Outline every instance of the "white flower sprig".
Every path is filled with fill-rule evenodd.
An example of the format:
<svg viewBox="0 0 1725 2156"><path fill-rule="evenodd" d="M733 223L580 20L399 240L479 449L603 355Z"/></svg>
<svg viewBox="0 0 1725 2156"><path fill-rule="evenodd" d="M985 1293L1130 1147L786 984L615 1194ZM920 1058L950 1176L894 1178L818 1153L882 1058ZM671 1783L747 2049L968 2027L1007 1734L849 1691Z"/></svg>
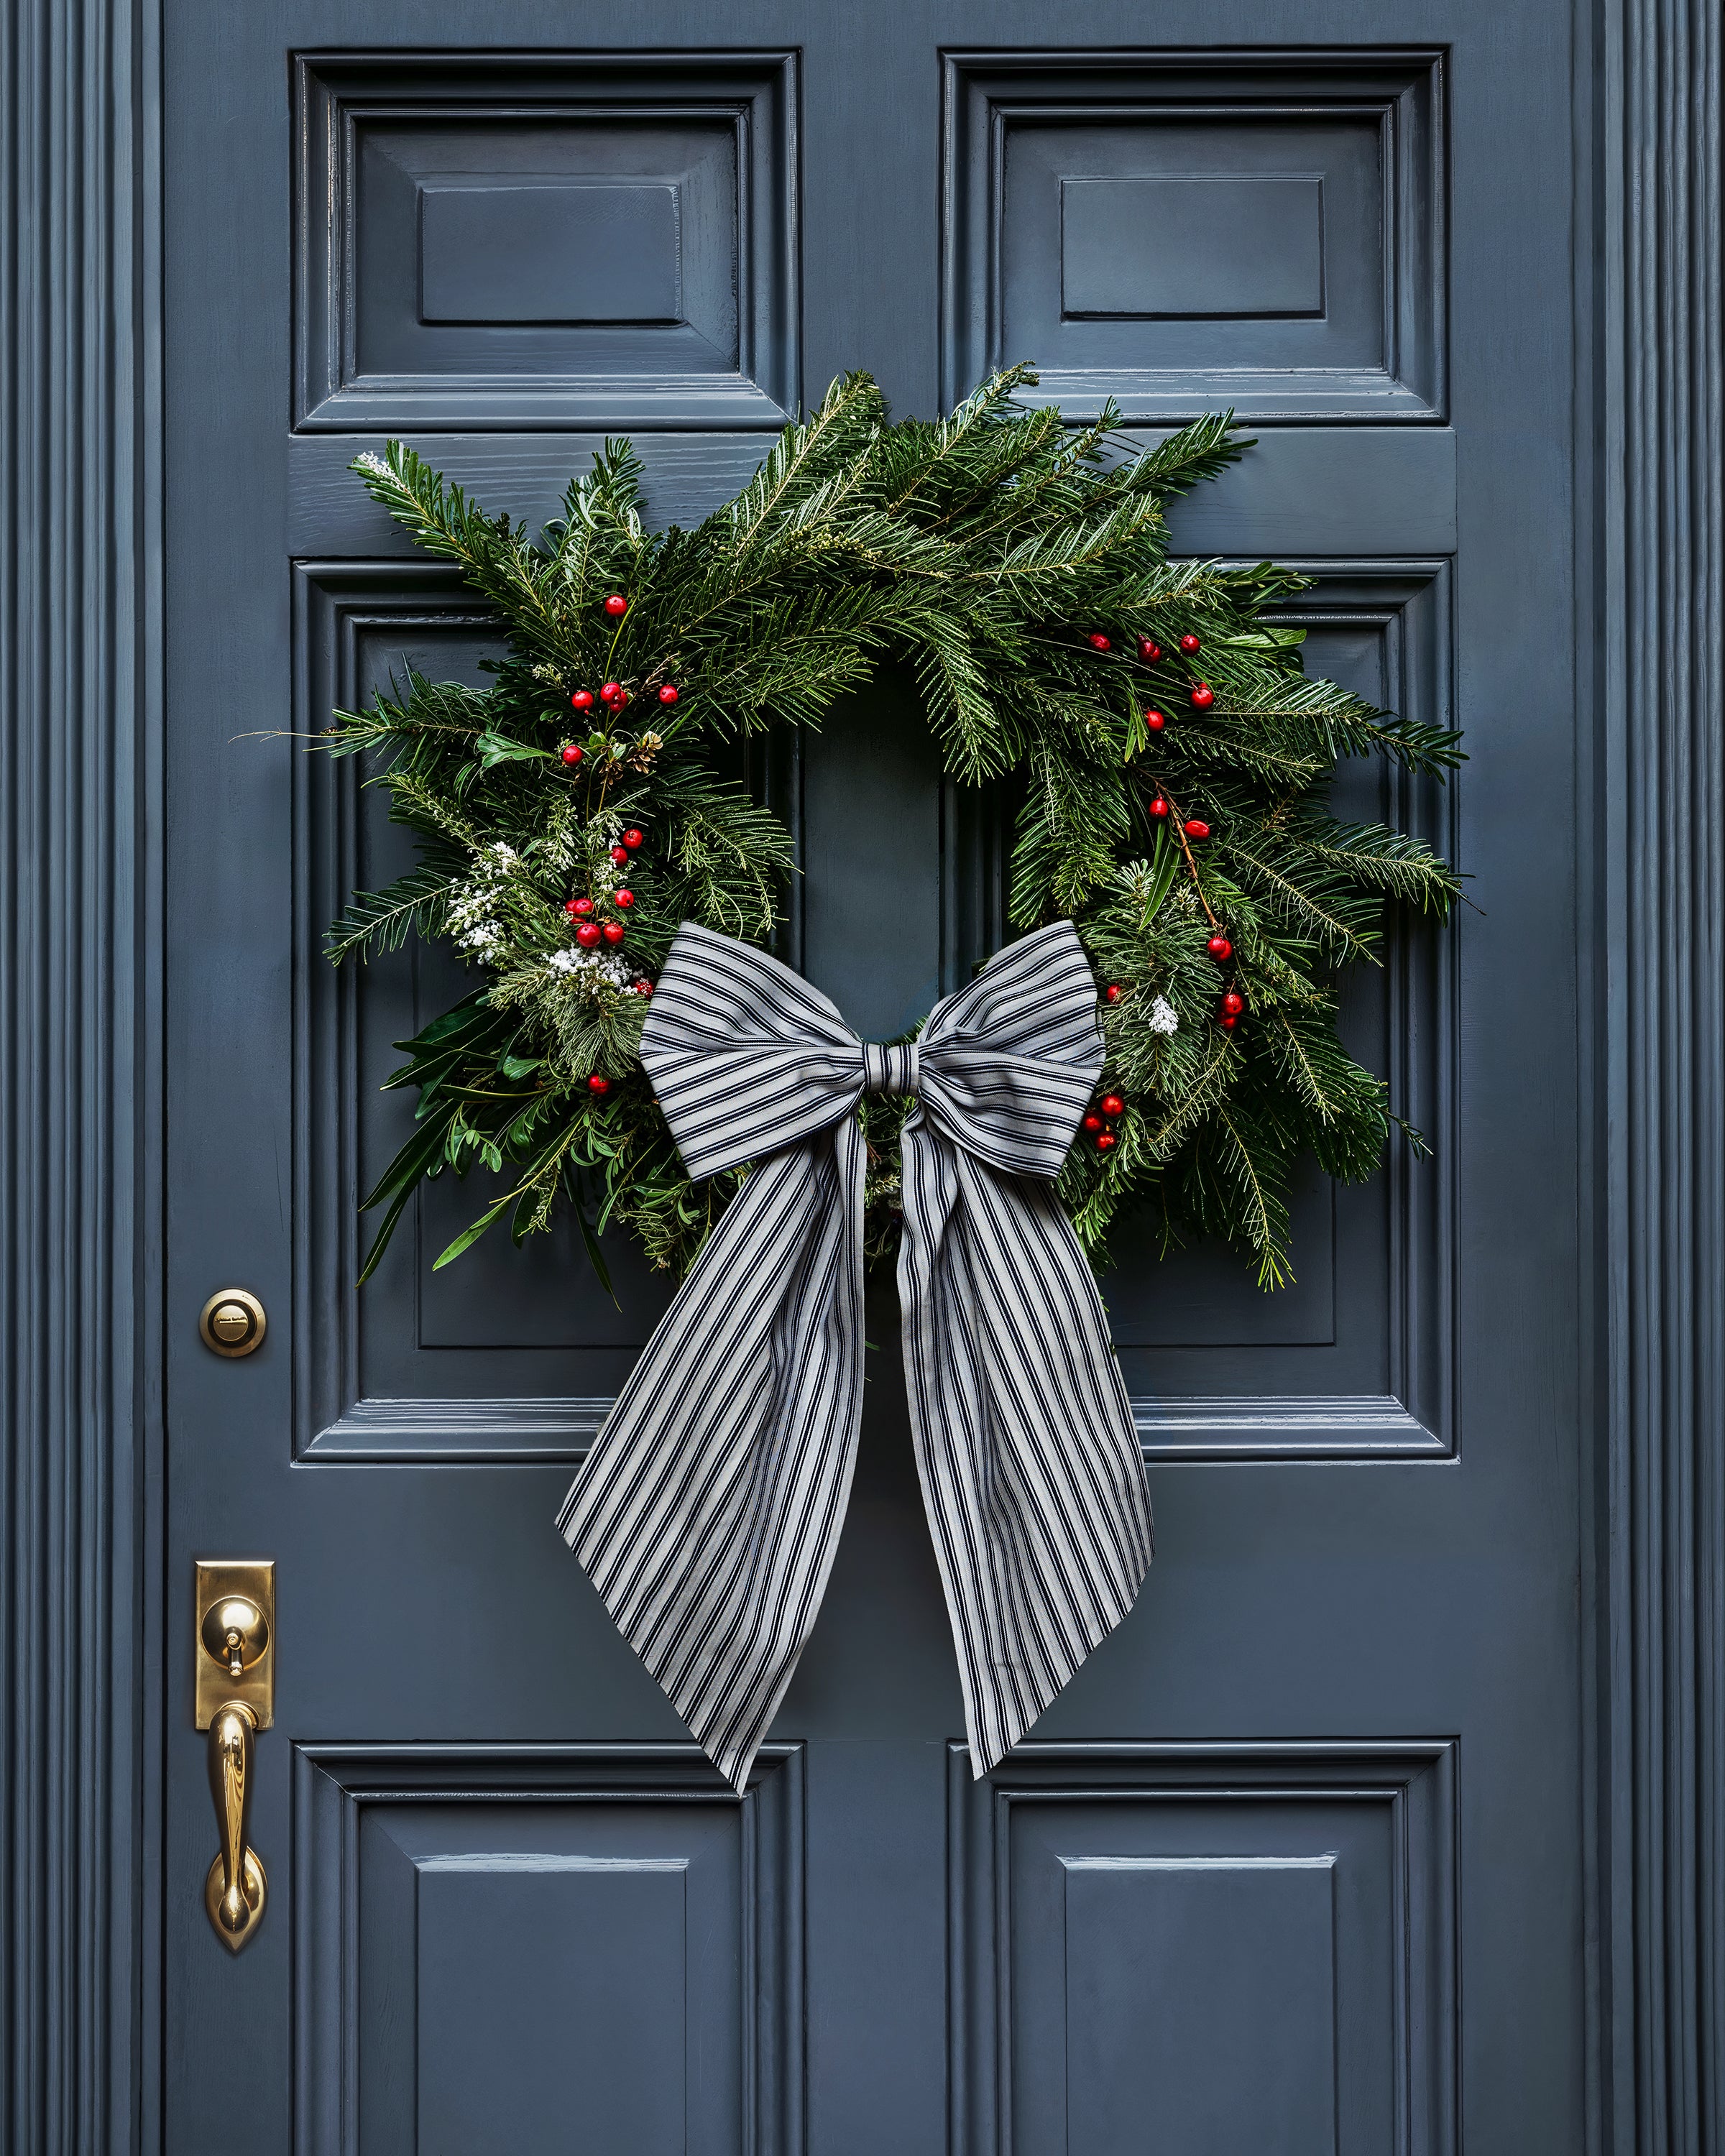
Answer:
<svg viewBox="0 0 1725 2156"><path fill-rule="evenodd" d="M506 883L520 860L517 853L500 840L476 851L473 873L456 887L449 907L447 931L459 947L482 963L497 963L509 944L506 932L495 915Z"/></svg>
<svg viewBox="0 0 1725 2156"><path fill-rule="evenodd" d="M613 952L572 947L557 951L547 961L547 968L553 975L569 980L594 1000L603 1000L607 992L632 989L634 974L626 962Z"/></svg>

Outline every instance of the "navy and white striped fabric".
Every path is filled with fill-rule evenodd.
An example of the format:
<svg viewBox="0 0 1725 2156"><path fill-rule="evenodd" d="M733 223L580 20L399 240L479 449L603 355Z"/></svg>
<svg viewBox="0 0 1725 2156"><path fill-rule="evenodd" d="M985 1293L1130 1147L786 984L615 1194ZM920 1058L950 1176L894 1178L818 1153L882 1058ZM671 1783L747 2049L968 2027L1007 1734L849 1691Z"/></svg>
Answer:
<svg viewBox="0 0 1725 2156"><path fill-rule="evenodd" d="M915 1452L957 1652L972 1758L979 1777L999 1760L1132 1607L1152 1557L1152 1519L1140 1445L1091 1275L1052 1185L1102 1068L1095 983L1075 930L1063 921L1007 947L967 988L937 1005L914 1046L861 1043L825 997L768 956L691 923L680 928L644 1030L640 1054L691 1176L757 1163L632 1373L563 1504L557 1522L628 1640L720 1770L741 1790L818 1614L849 1499L862 1405L864 1142L855 1108L865 1090L915 1095L902 1137L904 1223L898 1275Z"/></svg>

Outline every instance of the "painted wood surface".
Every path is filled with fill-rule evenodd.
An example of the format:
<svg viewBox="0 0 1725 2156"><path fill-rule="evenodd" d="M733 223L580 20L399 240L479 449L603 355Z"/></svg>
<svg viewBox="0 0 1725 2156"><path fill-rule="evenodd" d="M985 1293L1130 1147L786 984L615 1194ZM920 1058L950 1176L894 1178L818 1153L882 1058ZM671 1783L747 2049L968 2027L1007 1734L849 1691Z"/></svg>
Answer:
<svg viewBox="0 0 1725 2156"><path fill-rule="evenodd" d="M1230 1941L1265 1940L1307 1984L1329 1982L1337 2056L1359 2060L1325 2087L1301 2040L1288 2066L1293 2146L1382 2131L1373 2090L1406 2091L1392 2144L1670 2151L1719 2147L1719 997L1714 791L1720 665L1717 21L1686 0L1627 0L1553 22L1460 6L1420 22L1337 10L1327 62L1302 19L1296 97L1313 128L1394 105L1404 239L1379 351L1363 360L1284 264L1243 261L1267 316L1207 290L1203 321L1334 337L1268 447L1187 529L1186 544L1344 563L1322 626L1344 662L1447 700L1475 737L1460 835L1489 915L1466 930L1450 1011L1414 1025L1446 1046L1457 1180L1432 1256L1392 1208L1382 1368L1304 1390L1281 1377L1323 1315L1230 1341L1225 1293L1184 1389L1146 1362L1165 1567L1142 1640L1104 1659L995 1799L948 1798L949 1682L889 1411L874 1426L825 1660L786 1712L768 1797L746 1800L716 1843L773 1933L720 2044L752 2093L689 2110L685 2003L684 2145L999 2146L1003 2114L964 2092L982 2041L954 2003L1007 1983L988 2090L1022 2102L1016 2146L1137 2132L1144 2102L1117 2044L1115 2078L1010 2000L1036 1996L1060 1938L1081 1999L1155 1999L1147 1943L1205 1915L1195 2016L1219 2067L1228 2032L1203 1987L1235 1991ZM294 326L312 321L289 207L306 137L295 135L290 49L334 77L354 61L351 20L283 7L250 19L22 5L11 18L3 278L15 393L7 406L5 937L12 989L1 1007L8 1142L5 1863L0 1870L8 2133L24 2150L222 2146L194 2033L243 2007L263 2031L241 2083L259 2148L415 2145L339 2110L318 2138L306 2123L388 2069L386 2032L357 1996L307 1989L316 1941L302 1928L372 1923L375 1969L402 1938L387 1865L347 1862L351 1810L431 1882L434 1929L512 1852L583 1894L616 1856L658 1913L639 1928L637 1968L674 1959L662 1867L694 1860L639 1823L690 1772L617 1650L539 1559L487 1570L487 1543L528 1552L585 1391L490 1373L561 1350L458 1330L474 1313L433 1311L393 1353L481 1358L472 1378L402 1394L366 1389L367 1341L306 1251L327 1253L336 1217L307 1218L300 1169L331 1102L313 1103L308 813L285 758L246 766L229 738L282 722L318 667L358 669L403 630L435 644L464 632L341 503L347 442L320 435ZM731 417L701 368L670 368L668 514L730 490L767 402L859 361L932 410L966 338L1048 319L1035 216L1003 233L1003 182L965 128L1035 127L1050 88L1132 78L1105 119L1116 133L1206 69L1214 140L1274 118L1262 15L1213 9L1176 38L1188 49L1156 75L1119 6L1086 20L1096 51L1040 52L1029 11L832 21L747 7L639 33L644 47L722 40L751 80L786 82L780 157L796 157L797 311L752 249L739 280ZM271 1754L259 1845L295 1881L301 1925L213 1958L187 1884L208 1860L201 1756L184 1710L187 1553L277 1545L295 1697ZM434 414L523 506L602 427L570 326L433 259L433 353L352 372L338 342L317 403L397 396L351 445ZM1165 339L1168 292L1135 316L1103 227L1129 217L1116 184L1173 169L1106 159L1056 179L1115 187L1075 201L1073 297L1060 309L1076 401L1124 364L1103 333L1130 325L1137 418L1209 400L1204 334ZM274 1309L269 1363L204 1368L190 1342L191 1276L280 1251L257 1275ZM563 341L548 383L499 396L441 332L493 311L520 342ZM380 33L375 73L405 93L471 33L452 13ZM897 978L867 950L806 951L858 1003L910 999L957 944ZM1403 1964L1403 2019L1386 2035L1351 1988L1394 1938L1393 1899L1420 1949ZM955 875L949 917L985 936L987 834L934 825ZM352 1649L386 1611L424 1625L431 1664L377 1678ZM489 52L434 127L495 128L485 90L510 78ZM531 6L486 24L516 48L567 54L568 23ZM1531 1138L1518 1091L1574 1041L1573 1096L1543 1095ZM1309 1848L1292 1826L1315 1783L1355 1807ZM1531 830L1543 878L1573 858L1575 903L1549 921L1529 882ZM212 516L223 454L249 477L249 527ZM1250 160L1187 170L1218 213ZM1077 2113L1050 2107L1060 2057L1089 2062ZM1419 155L1407 100L1442 99L1446 125ZM1314 1876L1355 1896L1318 1945ZM1218 2131L1248 2130L1264 2090L1245 2077ZM978 216L1004 244L968 255L952 220ZM624 1824L534 1827L595 1800ZM1553 752L1579 763L1574 814L1553 791ZM1029 264L1004 318L988 296L995 273ZM1247 2048L1261 2063L1291 2041L1291 2020ZM1579 689L1555 708L1553 677L1574 653ZM437 1815L429 1844L384 1817ZM156 757L164 710L175 730L165 784Z"/></svg>

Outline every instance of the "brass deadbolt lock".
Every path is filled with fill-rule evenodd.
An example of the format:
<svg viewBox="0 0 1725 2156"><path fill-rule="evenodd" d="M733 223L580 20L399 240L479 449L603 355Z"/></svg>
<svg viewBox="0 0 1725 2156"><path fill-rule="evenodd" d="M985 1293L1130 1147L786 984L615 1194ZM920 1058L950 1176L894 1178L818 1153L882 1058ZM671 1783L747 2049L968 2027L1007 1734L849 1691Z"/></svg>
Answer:
<svg viewBox="0 0 1725 2156"><path fill-rule="evenodd" d="M199 1319L199 1334L210 1350L227 1358L247 1356L263 1342L268 1322L259 1299L247 1291L231 1288L218 1291L205 1303Z"/></svg>

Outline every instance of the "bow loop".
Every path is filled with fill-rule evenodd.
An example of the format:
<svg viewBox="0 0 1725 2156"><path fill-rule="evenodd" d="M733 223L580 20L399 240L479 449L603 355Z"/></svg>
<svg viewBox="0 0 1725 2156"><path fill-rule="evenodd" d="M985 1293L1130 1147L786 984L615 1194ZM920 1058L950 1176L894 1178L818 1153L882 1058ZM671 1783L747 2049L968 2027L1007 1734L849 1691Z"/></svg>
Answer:
<svg viewBox="0 0 1725 2156"><path fill-rule="evenodd" d="M1151 1556L1151 1519L1142 1454L1093 1279L1050 1187L1102 1065L1093 983L1076 932L1064 922L1003 951L968 988L937 1007L916 1045L862 1044L820 993L761 952L687 923L679 932L643 1034L641 1055L691 1174L756 1162L636 1365L567 1496L557 1522L620 1630L721 1772L741 1790L817 1616L849 1497L863 1390L862 1256L866 1149L855 1109L865 1088L915 1095L901 1136L904 1226L898 1270L913 1445L958 1659L974 1772L992 1768L1132 1607Z"/></svg>
<svg viewBox="0 0 1725 2156"><path fill-rule="evenodd" d="M850 1112L863 1086L863 1045L825 995L773 957L734 939L686 921L678 929L641 1035L640 1057L691 1176L701 1178L783 1150Z"/></svg>
<svg viewBox="0 0 1725 2156"><path fill-rule="evenodd" d="M940 1133L1003 1173L1050 1178L1058 1174L1100 1075L1104 1058L1093 975L1072 923L1064 920L1007 947L965 988L937 1005L920 1037L922 1110Z"/></svg>

